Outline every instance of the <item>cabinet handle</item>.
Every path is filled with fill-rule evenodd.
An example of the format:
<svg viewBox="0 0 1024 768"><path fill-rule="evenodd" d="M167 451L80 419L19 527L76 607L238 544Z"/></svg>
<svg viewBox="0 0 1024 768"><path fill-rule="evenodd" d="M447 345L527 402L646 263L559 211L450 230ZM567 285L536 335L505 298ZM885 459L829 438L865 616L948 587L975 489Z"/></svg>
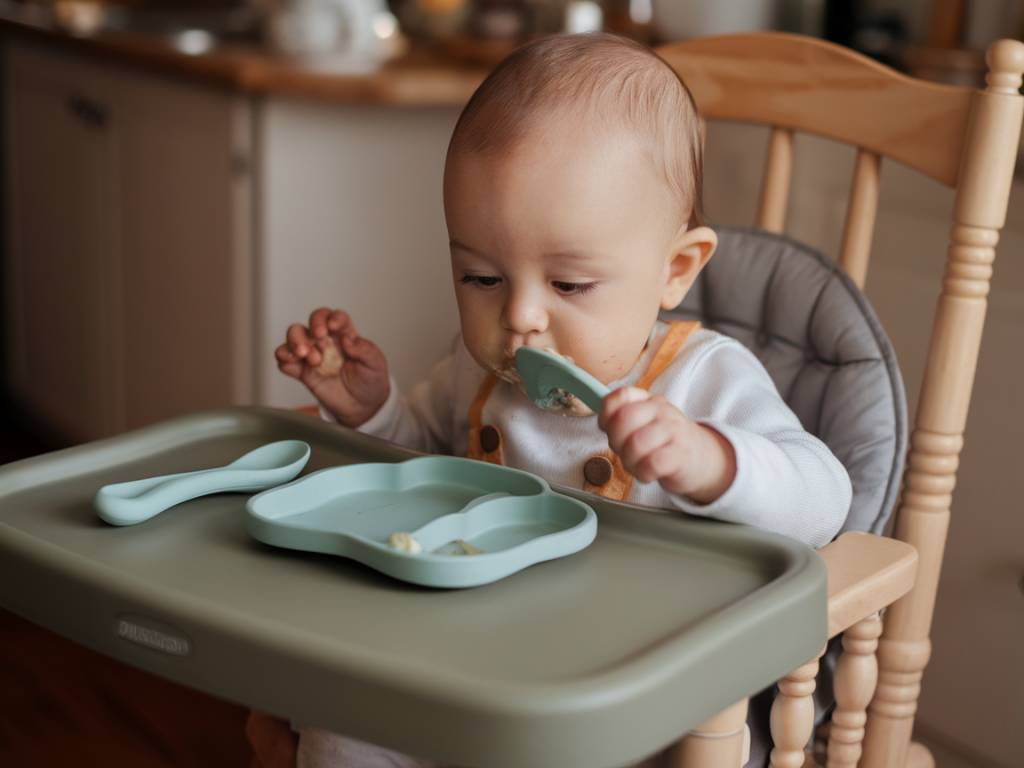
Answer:
<svg viewBox="0 0 1024 768"><path fill-rule="evenodd" d="M105 128L108 116L107 108L85 97L74 95L68 98L67 105L70 112L84 122L96 128Z"/></svg>

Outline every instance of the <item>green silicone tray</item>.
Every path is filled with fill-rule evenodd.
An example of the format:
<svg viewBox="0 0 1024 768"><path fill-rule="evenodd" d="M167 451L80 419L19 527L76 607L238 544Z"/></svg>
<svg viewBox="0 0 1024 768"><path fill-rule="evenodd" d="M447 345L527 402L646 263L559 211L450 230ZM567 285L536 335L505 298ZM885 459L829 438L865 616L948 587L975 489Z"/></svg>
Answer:
<svg viewBox="0 0 1024 768"><path fill-rule="evenodd" d="M438 590L400 582L346 558L266 546L247 533L244 494L220 494L190 500L137 526L113 527L98 519L92 503L98 488L111 483L223 465L258 446L277 440L302 440L312 447L305 474L352 463L406 461L418 454L299 414L256 408L236 408L193 415L106 440L0 467L0 605L81 644L156 674L245 705L458 766L605 768L627 764L657 750L740 698L754 693L816 655L826 640L826 581L824 565L812 550L793 541L752 529L634 507L554 485L552 490L587 502L600 520L594 543L571 556L539 563L501 580L472 589Z"/></svg>
<svg viewBox="0 0 1024 768"><path fill-rule="evenodd" d="M431 456L398 463L359 464L323 470L282 487L262 492L247 502L247 531L259 540L277 546L346 556L403 581L434 587L469 587L492 582L534 564L575 553L589 545L596 535L597 521L592 508L578 500L552 492L545 480L526 472L473 460L447 456ZM388 543L393 533L409 533L423 550L415 553L398 550ZM468 554L459 547L464 541L480 553Z"/></svg>

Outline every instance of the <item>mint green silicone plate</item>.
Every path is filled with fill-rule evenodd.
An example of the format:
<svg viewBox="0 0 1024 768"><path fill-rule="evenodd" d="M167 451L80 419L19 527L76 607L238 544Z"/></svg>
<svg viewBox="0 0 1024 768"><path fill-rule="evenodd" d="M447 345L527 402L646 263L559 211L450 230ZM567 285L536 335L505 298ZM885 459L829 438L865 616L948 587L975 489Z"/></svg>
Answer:
<svg viewBox="0 0 1024 768"><path fill-rule="evenodd" d="M263 492L247 501L246 529L254 538L275 546L345 556L398 579L430 587L469 587L496 581L533 564L575 553L588 546L595 538L598 523L594 511L581 501L553 492L544 480L524 471L457 457L433 456L396 463L358 464L322 470L288 485ZM399 549L389 543L393 534L408 534L417 543L418 553Z"/></svg>

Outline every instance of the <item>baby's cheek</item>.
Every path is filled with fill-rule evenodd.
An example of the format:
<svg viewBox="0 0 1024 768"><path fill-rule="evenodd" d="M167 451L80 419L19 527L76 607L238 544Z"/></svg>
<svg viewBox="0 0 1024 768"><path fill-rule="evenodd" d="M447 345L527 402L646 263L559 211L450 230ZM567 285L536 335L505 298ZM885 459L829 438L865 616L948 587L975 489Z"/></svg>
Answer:
<svg viewBox="0 0 1024 768"><path fill-rule="evenodd" d="M498 343L480 328L463 327L463 341L472 358L485 370L495 371L502 367L504 358L500 343Z"/></svg>

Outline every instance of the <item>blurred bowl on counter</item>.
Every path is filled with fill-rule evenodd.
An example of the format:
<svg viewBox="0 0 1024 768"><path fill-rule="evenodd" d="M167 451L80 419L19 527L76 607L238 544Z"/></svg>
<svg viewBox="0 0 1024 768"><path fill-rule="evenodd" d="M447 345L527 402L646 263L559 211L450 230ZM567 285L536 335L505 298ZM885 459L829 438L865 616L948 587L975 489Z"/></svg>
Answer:
<svg viewBox="0 0 1024 768"><path fill-rule="evenodd" d="M384 0L271 0L264 5L265 35L270 50L281 55L329 64L333 70L361 73L375 70L385 61L404 52L405 44L397 19L388 9Z"/></svg>
<svg viewBox="0 0 1024 768"><path fill-rule="evenodd" d="M53 21L61 29L74 35L83 36L93 35L105 26L107 19L107 6L90 0L57 0L53 6Z"/></svg>
<svg viewBox="0 0 1024 768"><path fill-rule="evenodd" d="M770 30L775 26L778 8L778 0L652 0L651 21L656 38L662 42L714 35Z"/></svg>
<svg viewBox="0 0 1024 768"><path fill-rule="evenodd" d="M391 6L397 16L403 30L410 38L427 42L434 42L464 35L471 8L470 0L393 0Z"/></svg>

